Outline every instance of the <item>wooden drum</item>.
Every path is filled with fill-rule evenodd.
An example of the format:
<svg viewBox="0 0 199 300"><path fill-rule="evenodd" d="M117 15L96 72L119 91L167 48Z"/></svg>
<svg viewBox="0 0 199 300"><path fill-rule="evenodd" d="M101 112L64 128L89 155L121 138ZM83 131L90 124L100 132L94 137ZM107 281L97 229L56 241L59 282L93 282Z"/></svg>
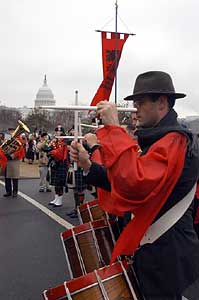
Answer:
<svg viewBox="0 0 199 300"><path fill-rule="evenodd" d="M129 268L125 260L124 262L118 262L110 266L105 267L88 274L64 283L64 284L58 286L50 289L43 292L43 298L46 300L116 300L116 299L120 300L124 299L129 300L144 300L143 296L141 295L137 281L132 268Z"/></svg>
<svg viewBox="0 0 199 300"><path fill-rule="evenodd" d="M108 214L100 208L99 204L97 199L90 201L85 203L81 205L77 208L78 216L79 220L81 224L88 222L93 222L93 221L101 219L106 220L108 219Z"/></svg>
<svg viewBox="0 0 199 300"><path fill-rule="evenodd" d="M115 242L115 240L111 226L111 222L103 220L97 220L99 221L90 222L80 225L61 233L61 237L66 257L67 264L71 279L88 273L94 270L102 267L110 263L111 255Z"/></svg>

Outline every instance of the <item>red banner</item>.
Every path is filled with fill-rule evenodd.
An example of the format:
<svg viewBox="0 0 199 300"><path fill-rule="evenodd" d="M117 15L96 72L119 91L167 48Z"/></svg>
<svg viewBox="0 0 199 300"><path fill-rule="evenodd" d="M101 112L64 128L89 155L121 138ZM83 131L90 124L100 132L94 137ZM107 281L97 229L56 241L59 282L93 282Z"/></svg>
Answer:
<svg viewBox="0 0 199 300"><path fill-rule="evenodd" d="M102 49L103 71L103 80L96 93L90 105L95 107L97 103L103 100L109 100L116 72L119 62L124 44L128 38L129 34L111 33L103 32L101 33L102 41Z"/></svg>

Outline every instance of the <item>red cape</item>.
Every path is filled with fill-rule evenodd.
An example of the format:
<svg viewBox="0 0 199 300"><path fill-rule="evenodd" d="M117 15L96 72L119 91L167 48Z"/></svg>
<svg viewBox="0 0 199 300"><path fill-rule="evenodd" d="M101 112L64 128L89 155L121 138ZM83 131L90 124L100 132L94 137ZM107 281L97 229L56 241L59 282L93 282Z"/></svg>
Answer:
<svg viewBox="0 0 199 300"><path fill-rule="evenodd" d="M51 151L50 152L55 159L55 160L59 161L63 160L62 161L66 159L68 154L68 148L64 140L65 139L59 139L59 140L56 144L56 148Z"/></svg>
<svg viewBox="0 0 199 300"><path fill-rule="evenodd" d="M2 149L0 147L0 169L5 169L7 163L7 159Z"/></svg>
<svg viewBox="0 0 199 300"><path fill-rule="evenodd" d="M137 141L131 139L123 128L116 126L106 126L97 131L97 136L101 145L101 156L103 165L107 168L108 176L111 183L111 190L110 197L103 197L99 194L99 200L103 209L110 213L118 215L123 215L127 210L133 213L134 217L125 228L117 241L112 255L111 264L120 255L131 255L136 251L143 236L147 229L153 221L171 193L177 182L181 174L184 164L186 149L186 136L176 132L169 133L151 146L147 153L139 157Z"/></svg>

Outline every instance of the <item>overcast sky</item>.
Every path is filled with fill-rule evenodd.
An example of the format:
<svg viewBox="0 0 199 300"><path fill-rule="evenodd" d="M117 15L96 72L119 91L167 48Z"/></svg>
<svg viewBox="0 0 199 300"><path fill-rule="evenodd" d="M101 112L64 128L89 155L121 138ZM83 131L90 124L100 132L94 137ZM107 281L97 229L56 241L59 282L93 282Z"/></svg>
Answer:
<svg viewBox="0 0 199 300"><path fill-rule="evenodd" d="M57 104L62 106L75 103L75 90L79 90L79 100L81 104L89 105L102 79L101 38L99 33L95 32L95 29L115 31L115 0L5 0L0 0L0 18L1 22L0 31L0 105L19 107L25 106L33 107L36 94L43 83L44 74L47 74L47 81L54 94ZM118 70L118 101L122 100L125 96L131 93L136 76L140 73L150 70L164 70L172 75L176 91L186 93L187 97L183 100L178 100L176 107L179 116L194 115L199 114L199 4L199 0L118 0L118 31L136 33L136 37L129 37L124 47ZM115 99L113 91L110 99Z"/></svg>

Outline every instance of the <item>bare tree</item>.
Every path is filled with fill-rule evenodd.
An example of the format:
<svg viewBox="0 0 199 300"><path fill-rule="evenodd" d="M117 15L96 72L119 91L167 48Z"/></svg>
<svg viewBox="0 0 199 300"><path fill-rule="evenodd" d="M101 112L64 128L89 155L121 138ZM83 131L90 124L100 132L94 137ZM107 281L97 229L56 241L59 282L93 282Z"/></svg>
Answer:
<svg viewBox="0 0 199 300"><path fill-rule="evenodd" d="M18 120L20 120L22 119L22 115L21 114L17 109L13 108L9 108L4 106L0 106L0 130L3 131L8 131L6 130L10 127L16 128L18 124Z"/></svg>
<svg viewBox="0 0 199 300"><path fill-rule="evenodd" d="M54 126L54 129L57 125L61 124L67 132L74 124L74 111L63 110L61 111L56 111L54 112L52 122Z"/></svg>
<svg viewBox="0 0 199 300"><path fill-rule="evenodd" d="M50 115L48 111L38 109L34 109L31 113L28 114L24 121L27 125L32 133L40 130L43 131L48 131L52 129L52 124Z"/></svg>

